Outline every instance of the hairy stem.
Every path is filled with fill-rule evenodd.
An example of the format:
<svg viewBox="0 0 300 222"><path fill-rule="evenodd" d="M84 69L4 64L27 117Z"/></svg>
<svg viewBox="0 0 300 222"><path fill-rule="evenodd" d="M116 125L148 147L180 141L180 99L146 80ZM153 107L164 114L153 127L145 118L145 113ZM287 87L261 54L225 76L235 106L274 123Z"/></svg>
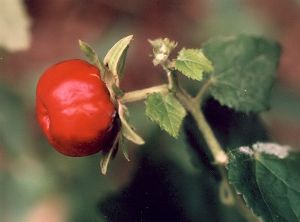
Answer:
<svg viewBox="0 0 300 222"><path fill-rule="evenodd" d="M169 68L172 65L170 61L168 59L165 63L161 64L161 66L166 73L166 75L167 77L169 90L174 91L175 84L176 82L174 78L175 78L174 72L175 71Z"/></svg>
<svg viewBox="0 0 300 222"><path fill-rule="evenodd" d="M135 102L138 101L146 99L149 94L154 93L159 93L166 94L169 92L169 88L168 84L163 84L161 85L155 86L147 88L126 93L120 98L120 102L123 103Z"/></svg>
<svg viewBox="0 0 300 222"><path fill-rule="evenodd" d="M198 109L194 109L196 108L194 106L190 111L194 118L206 141L211 151L214 158L216 164L222 165L226 165L228 161L228 159L227 155L221 147L216 138L212 130L207 122L202 110Z"/></svg>
<svg viewBox="0 0 300 222"><path fill-rule="evenodd" d="M196 97L191 97L176 81L174 82L174 79L169 79L169 84L164 84L140 90L138 90L126 93L120 98L120 103L125 103L134 102L146 99L149 94L157 92L164 94L170 93L170 81L176 85L176 96L182 104L191 114L196 122L199 129L202 133L204 138L207 143L222 178L222 181L220 185L220 193L221 201L225 204L229 206L235 205L241 214L250 222L257 222L259 221L256 217L246 206L240 196L237 195L233 187L229 183L225 166L228 162L228 156L222 148L215 136L202 111L199 104L209 85L214 82L207 82L203 85L204 89L200 90Z"/></svg>
<svg viewBox="0 0 300 222"><path fill-rule="evenodd" d="M196 122L199 129L202 133L204 137L213 156L214 160L217 165L217 168L220 173L222 180L220 186L220 196L222 203L228 206L232 206L234 205L245 219L250 222L259 222L258 218L251 212L249 208L247 208L245 204L239 195L235 191L231 184L229 183L225 167L228 162L228 156L221 147L213 132L204 115L202 111L199 107L199 99L201 100L202 97L196 98L198 97L191 98L187 93L180 90L182 88L178 87L179 91L176 95L181 102L191 114ZM203 91L202 90L201 96Z"/></svg>
<svg viewBox="0 0 300 222"><path fill-rule="evenodd" d="M214 82L215 81L214 78L210 78L210 79L206 81L200 89L197 94L194 98L195 101L198 101L199 104L201 104L203 99L205 96L209 88Z"/></svg>
<svg viewBox="0 0 300 222"><path fill-rule="evenodd" d="M180 84L175 75L172 75L172 67L165 64L161 64L163 68L166 72L168 80L168 84L165 84L126 93L118 100L123 103L133 102L146 99L149 94L157 92L164 94L166 94L171 91L175 92L178 99L186 109L192 115L208 146L210 150L217 168L220 173L222 180L220 184L220 196L221 200L225 205L230 206L234 205L245 218L250 222L258 222L258 220L253 214L246 206L241 198L237 194L231 184L229 183L225 167L229 161L228 156L222 148L214 134L214 133L206 119L202 110L200 107L209 87L214 83L214 79L211 78L205 82L195 97L191 97L191 95L182 88ZM171 64L169 61L167 64Z"/></svg>
<svg viewBox="0 0 300 222"><path fill-rule="evenodd" d="M179 92L176 94L178 98L189 112L190 112L196 122L199 129L202 133L204 138L207 143L210 150L213 156L215 163L219 165L226 165L228 162L228 157L227 155L221 147L214 134L204 115L202 111L199 107L199 103L197 103L189 98L184 94L181 92Z"/></svg>

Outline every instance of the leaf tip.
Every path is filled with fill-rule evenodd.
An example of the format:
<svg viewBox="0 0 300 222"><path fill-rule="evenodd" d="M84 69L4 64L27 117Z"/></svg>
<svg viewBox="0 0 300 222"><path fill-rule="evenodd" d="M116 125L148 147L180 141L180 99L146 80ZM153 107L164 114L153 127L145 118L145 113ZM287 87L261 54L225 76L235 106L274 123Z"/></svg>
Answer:
<svg viewBox="0 0 300 222"><path fill-rule="evenodd" d="M139 136L138 139L135 140L135 143L138 145L144 145L145 143L144 139L143 138Z"/></svg>
<svg viewBox="0 0 300 222"><path fill-rule="evenodd" d="M101 174L105 176L107 172L107 169L105 169L101 168Z"/></svg>
<svg viewBox="0 0 300 222"><path fill-rule="evenodd" d="M102 157L102 159L100 161L100 170L102 175L106 175L108 166L108 161L104 159L104 157Z"/></svg>
<svg viewBox="0 0 300 222"><path fill-rule="evenodd" d="M133 34L129 35L126 37L124 38L127 38L131 40L133 40Z"/></svg>
<svg viewBox="0 0 300 222"><path fill-rule="evenodd" d="M81 49L85 47L86 47L87 43L80 39L78 39L78 43Z"/></svg>

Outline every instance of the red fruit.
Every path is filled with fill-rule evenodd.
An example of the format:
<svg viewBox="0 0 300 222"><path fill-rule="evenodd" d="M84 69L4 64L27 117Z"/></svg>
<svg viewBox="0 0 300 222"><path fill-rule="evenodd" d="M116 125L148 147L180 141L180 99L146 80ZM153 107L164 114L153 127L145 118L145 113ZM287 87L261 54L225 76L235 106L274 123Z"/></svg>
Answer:
<svg viewBox="0 0 300 222"><path fill-rule="evenodd" d="M61 62L54 65L45 71L38 82L36 94L36 112L38 121L45 135L56 150L68 156L87 156L108 148L112 141L116 133L113 129L115 114L116 116L115 108L110 99L110 95L105 84L101 79L99 70L94 66L82 60L75 59Z"/></svg>

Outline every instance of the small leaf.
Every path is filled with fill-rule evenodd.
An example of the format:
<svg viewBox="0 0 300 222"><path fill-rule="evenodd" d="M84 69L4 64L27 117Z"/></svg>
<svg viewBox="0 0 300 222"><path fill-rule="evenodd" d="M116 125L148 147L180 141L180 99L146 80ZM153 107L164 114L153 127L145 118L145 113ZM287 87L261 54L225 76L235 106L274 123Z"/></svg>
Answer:
<svg viewBox="0 0 300 222"><path fill-rule="evenodd" d="M177 138L183 120L186 115L186 112L184 108L176 98L171 94L165 96L159 93L154 93L149 95L145 103L146 105L146 114L150 119L158 124L161 128L169 133L173 137Z"/></svg>
<svg viewBox="0 0 300 222"><path fill-rule="evenodd" d="M109 69L114 76L118 79L118 77L122 77L122 75L124 68L127 51L130 42L133 38L133 35L130 35L120 40L109 50L104 59L104 63Z"/></svg>
<svg viewBox="0 0 300 222"><path fill-rule="evenodd" d="M176 69L186 76L192 79L200 81L203 77L204 72L208 73L213 71L213 67L211 61L206 58L206 57L201 50L197 49L182 49L179 53L179 54L175 62L175 69Z"/></svg>
<svg viewBox="0 0 300 222"><path fill-rule="evenodd" d="M108 165L110 161L112 156L113 151L112 149L110 150L101 157L100 164L100 165L101 172L104 176L107 172Z"/></svg>
<svg viewBox="0 0 300 222"><path fill-rule="evenodd" d="M300 221L300 173L299 169L300 165L300 153L292 152L291 148L272 143L259 143L249 147L241 147L238 149L231 152L230 157L230 161L228 167L228 172L229 180L235 187L238 192L242 194L248 207L252 209L254 213L265 221L280 222L284 221L295 222Z"/></svg>
<svg viewBox="0 0 300 222"><path fill-rule="evenodd" d="M238 111L247 112L259 112L269 108L269 99L275 76L280 54L280 47L276 42L270 41L262 38L243 35L240 35L235 37L221 38L216 38L209 41L203 45L203 49L206 56L213 62L215 71L212 77L215 83L211 85L209 89L211 95L223 105L225 105Z"/></svg>
<svg viewBox="0 0 300 222"><path fill-rule="evenodd" d="M120 144L119 144L121 148L123 154L126 160L129 162L130 160L128 153L128 150L126 145L124 144L125 142L123 137L121 137L120 142Z"/></svg>
<svg viewBox="0 0 300 222"><path fill-rule="evenodd" d="M125 112L127 111L125 106L121 104L119 104L119 116L121 121L122 127L121 125L121 130L124 137L136 144L141 145L145 143L145 141L136 133L128 122L128 114Z"/></svg>
<svg viewBox="0 0 300 222"><path fill-rule="evenodd" d="M91 62L98 67L101 72L102 76L105 72L105 68L101 61L100 61L98 56L94 49L88 44L85 42L81 40L79 40L79 44L80 48L84 53L86 56L90 61Z"/></svg>
<svg viewBox="0 0 300 222"><path fill-rule="evenodd" d="M120 134L118 134L114 140L114 141L111 148L109 150L105 151L102 152L102 156L100 162L100 166L101 172L104 176L105 175L107 171L108 165L111 159L113 159L118 149L120 137Z"/></svg>
<svg viewBox="0 0 300 222"><path fill-rule="evenodd" d="M122 148L122 152L126 160L129 162L130 160L128 153L127 146L123 146Z"/></svg>

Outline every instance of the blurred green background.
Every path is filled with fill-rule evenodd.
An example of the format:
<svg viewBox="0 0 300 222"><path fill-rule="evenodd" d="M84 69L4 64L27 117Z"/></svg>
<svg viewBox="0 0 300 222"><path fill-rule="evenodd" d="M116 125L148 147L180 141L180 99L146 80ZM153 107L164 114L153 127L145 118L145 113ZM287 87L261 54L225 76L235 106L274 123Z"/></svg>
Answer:
<svg viewBox="0 0 300 222"><path fill-rule="evenodd" d="M247 116L231 112L212 101L207 104L206 112L224 146L246 145L261 140L270 140L300 148L300 2L296 0L167 0L110 0L0 0L0 222L34 222L148 221L244 221L233 207L223 207L219 201L217 187L218 176L208 164L205 155L196 148L204 145L188 120L185 124L185 131L178 140L171 138L145 117L143 103L130 105L131 119L136 128L147 141L146 145L140 147L127 143L131 159L129 163L119 154L109 167L108 176L102 176L99 169L99 155L82 158L69 158L58 153L49 146L37 125L34 112L35 100L35 85L42 72L50 65L64 59L77 58L84 58L78 47L78 38L88 42L97 49L101 57L115 41L129 34L133 34L134 38L129 51L122 87L127 90L137 89L164 82L163 71L152 66L150 55L151 51L147 38L168 37L179 42L179 47L201 47L201 43L212 36L242 33L261 35L280 41L283 50L277 80L273 92L271 110L262 114L262 123L254 116ZM196 83L187 82L192 91ZM218 112L225 117L218 119Z"/></svg>

